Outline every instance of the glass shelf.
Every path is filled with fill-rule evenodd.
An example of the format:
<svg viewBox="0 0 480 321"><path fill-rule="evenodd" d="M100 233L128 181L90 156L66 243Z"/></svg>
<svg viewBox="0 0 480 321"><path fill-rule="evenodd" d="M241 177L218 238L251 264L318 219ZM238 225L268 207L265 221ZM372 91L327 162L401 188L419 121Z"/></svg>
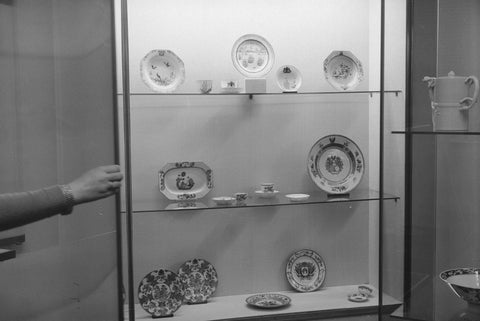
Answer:
<svg viewBox="0 0 480 321"><path fill-rule="evenodd" d="M473 136L480 135L480 131L434 131L432 126L430 125L424 125L426 126L421 126L410 128L409 128L402 130L395 130L390 133L395 134L403 134L424 135L468 135Z"/></svg>
<svg viewBox="0 0 480 321"><path fill-rule="evenodd" d="M206 97L211 96L242 96L267 95L267 96L274 95L287 95L291 96L300 95L322 95L345 94L369 94L371 95L381 93L377 89L372 91L329 91L307 92L279 92L257 93L233 92L211 92L207 94L199 93L184 92L168 93L148 92L144 93L140 92L136 92L130 93L130 96L202 96ZM384 93L392 93L398 96L398 94L402 92L401 90L385 90ZM117 96L123 96L123 93L118 93Z"/></svg>
<svg viewBox="0 0 480 321"><path fill-rule="evenodd" d="M284 196L290 193L280 193L271 198L261 198L250 193L249 196L245 202L238 203L234 201L231 205L218 205L212 201L211 197L205 197L196 201L187 201L183 202L175 201L169 201L161 203L155 209L144 207L142 208L141 202L137 202L133 211L135 213L162 212L184 210L200 210L243 208L262 207L281 206L304 205L327 203L342 203L380 200L380 195L377 191L365 190L354 190L351 194L345 195L333 195L331 196L321 191L309 192L310 197L306 200L300 201L291 201ZM388 194L384 194L382 199L397 201L400 197Z"/></svg>

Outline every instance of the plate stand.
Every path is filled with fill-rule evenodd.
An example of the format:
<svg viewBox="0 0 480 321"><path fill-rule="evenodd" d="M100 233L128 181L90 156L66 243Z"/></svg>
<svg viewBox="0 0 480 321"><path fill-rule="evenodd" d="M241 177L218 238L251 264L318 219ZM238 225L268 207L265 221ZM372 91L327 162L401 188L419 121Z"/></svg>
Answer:
<svg viewBox="0 0 480 321"><path fill-rule="evenodd" d="M168 315L157 316L153 316L152 314L152 319L165 318L169 317L173 317L173 314L166 314Z"/></svg>
<svg viewBox="0 0 480 321"><path fill-rule="evenodd" d="M348 199L350 198L350 194L349 193L345 193L343 194L327 194L327 196L329 200L342 199Z"/></svg>

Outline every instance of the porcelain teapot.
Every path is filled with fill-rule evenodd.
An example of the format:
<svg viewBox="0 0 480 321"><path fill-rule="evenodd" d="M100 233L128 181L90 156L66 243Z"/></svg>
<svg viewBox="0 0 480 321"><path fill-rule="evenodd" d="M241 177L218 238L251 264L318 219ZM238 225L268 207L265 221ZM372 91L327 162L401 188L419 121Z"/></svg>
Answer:
<svg viewBox="0 0 480 321"><path fill-rule="evenodd" d="M456 130L463 131L468 130L468 110L478 101L479 87L479 82L477 77L473 76L456 76L454 72L450 71L446 77L424 77L423 81L427 82L431 102L434 130ZM472 84L473 86L473 95L470 96Z"/></svg>

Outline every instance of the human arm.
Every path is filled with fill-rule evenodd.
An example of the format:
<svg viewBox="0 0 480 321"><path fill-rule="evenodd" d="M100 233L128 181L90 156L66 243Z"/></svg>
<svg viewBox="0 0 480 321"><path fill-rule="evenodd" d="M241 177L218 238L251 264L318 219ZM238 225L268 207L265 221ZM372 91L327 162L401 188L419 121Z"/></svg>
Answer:
<svg viewBox="0 0 480 321"><path fill-rule="evenodd" d="M111 165L98 167L88 171L78 178L66 185L59 185L48 187L33 191L2 194L0 194L0 231L20 226L52 216L60 213L67 214L71 212L73 206L82 203L88 202L107 197L117 192L120 187L123 176L118 165Z"/></svg>

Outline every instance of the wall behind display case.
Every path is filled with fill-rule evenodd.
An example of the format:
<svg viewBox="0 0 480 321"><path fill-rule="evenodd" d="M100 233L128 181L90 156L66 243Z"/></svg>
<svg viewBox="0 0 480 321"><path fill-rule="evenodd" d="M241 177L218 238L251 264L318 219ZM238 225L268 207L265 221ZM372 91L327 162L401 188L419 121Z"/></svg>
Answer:
<svg viewBox="0 0 480 321"><path fill-rule="evenodd" d="M239 37L248 33L261 35L271 43L275 52L275 64L267 77L267 92L280 93L274 74L283 64L293 64L303 75L301 91L335 91L324 78L323 61L334 50L350 50L363 64L365 78L356 90L379 90L378 75L371 76L372 69L377 72L379 45L379 31L371 21L380 18L374 1L226 1L142 1L128 2L132 142L133 211L164 208L167 199L159 192L157 172L168 162L185 161L204 161L213 171L215 187L206 198L245 191L252 195L261 182L273 181L282 193L311 192L320 190L310 181L306 166L308 152L317 139L332 133L348 136L358 144L365 157L367 168L359 189L378 188L378 166L370 173L369 162L378 163L376 141L370 142L370 131L378 130L378 117L370 110L378 108L378 97L362 94L254 96L188 96L134 95L140 93L153 93L142 81L139 72L140 61L151 49L168 49L174 51L185 63L186 79L176 92L198 92L196 81L200 79L214 79L213 92L220 92L220 81L230 79L245 79L233 66L231 55L232 46ZM363 203L298 206L281 208L220 210L137 213L133 213L135 284L150 270L161 267L176 270L182 262L197 256L212 261L220 276L218 295L289 289L284 274L285 261L294 250L310 248L320 253L327 263L327 286L368 282L376 283L370 272L376 268L378 258L369 244L369 235L377 234L375 225L369 225L371 204Z"/></svg>

